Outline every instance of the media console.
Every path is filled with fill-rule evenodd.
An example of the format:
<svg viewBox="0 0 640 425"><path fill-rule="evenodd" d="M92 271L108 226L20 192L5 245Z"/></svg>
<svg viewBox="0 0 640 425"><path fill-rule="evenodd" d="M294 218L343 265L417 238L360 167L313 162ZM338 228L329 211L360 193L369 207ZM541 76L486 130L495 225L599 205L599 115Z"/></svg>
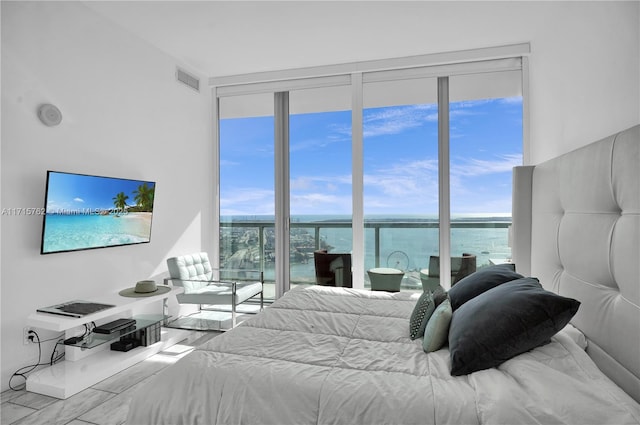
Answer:
<svg viewBox="0 0 640 425"><path fill-rule="evenodd" d="M65 399L173 345L186 338L190 332L185 330L166 328L162 327L160 341L147 346L140 346L125 352L110 350L111 343L119 340L122 335L119 331L111 335L92 334L83 340L71 345L65 345L65 360L30 374L26 382L27 391L38 393L61 399ZM177 287L166 293L150 297L132 298L123 297L115 293L97 300L89 300L114 305L114 307L78 318L36 312L28 316L27 326L54 331L65 332L65 339L77 336L82 333L85 324L92 323L100 325L122 317L133 317L141 328L164 322L168 317L167 298L181 292L183 288ZM154 302L162 303L162 313L157 315L133 315L138 309Z"/></svg>

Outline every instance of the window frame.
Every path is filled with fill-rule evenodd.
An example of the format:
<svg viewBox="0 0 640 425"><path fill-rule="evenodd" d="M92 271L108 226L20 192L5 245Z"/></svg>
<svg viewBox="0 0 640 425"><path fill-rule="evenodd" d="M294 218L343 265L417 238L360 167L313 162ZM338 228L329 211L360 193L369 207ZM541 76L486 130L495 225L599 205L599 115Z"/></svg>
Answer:
<svg viewBox="0 0 640 425"><path fill-rule="evenodd" d="M352 248L353 288L364 288L364 245L363 152L363 84L367 82L388 81L421 77L438 77L438 129L440 254L446 258L450 257L449 127L449 76L502 71L521 71L523 165L529 164L529 116L528 55L530 51L529 42L512 45L362 62L211 78L209 82L212 94L213 144L214 205L219 205L220 191L220 134L219 130L220 110L219 99L223 97L259 93L273 93L275 109L276 185L276 258L281 258L276 263L276 300L290 288L289 273L289 177L288 92L292 90L347 85L351 85L352 101ZM214 208L210 251L215 263L219 261L220 209ZM447 288L450 284L450 261L441 261L441 283Z"/></svg>

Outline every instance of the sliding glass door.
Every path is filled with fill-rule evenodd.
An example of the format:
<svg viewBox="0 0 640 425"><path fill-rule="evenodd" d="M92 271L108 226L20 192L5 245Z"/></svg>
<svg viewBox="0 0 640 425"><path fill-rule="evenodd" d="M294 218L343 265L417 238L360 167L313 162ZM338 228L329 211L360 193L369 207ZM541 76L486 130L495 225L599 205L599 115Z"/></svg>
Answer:
<svg viewBox="0 0 640 425"><path fill-rule="evenodd" d="M220 213L219 262L221 268L232 269L248 269L264 271L266 283L264 293L265 299L275 299L274 273L275 267L274 225L275 211L274 160L274 131L273 94L266 94L225 97L220 99L219 141L219 184L220 190L219 203Z"/></svg>
<svg viewBox="0 0 640 425"><path fill-rule="evenodd" d="M289 240L290 258L290 282L292 286L322 283L323 273L315 270L314 251L323 250L333 254L352 254L352 177L351 173L352 155L351 132L351 88L347 85L296 90L289 91L289 186L290 220ZM344 274L351 271L339 270L338 280L345 282L351 279ZM327 270L335 276L335 271Z"/></svg>
<svg viewBox="0 0 640 425"><path fill-rule="evenodd" d="M509 237L512 203L512 167L523 164L523 152L522 127L523 123L521 74L519 70L453 76L449 78L450 153L449 157L451 230L452 284L462 278L464 273L493 264L511 262L511 251ZM475 257L472 268L463 269L471 256ZM464 267L459 276L455 274L460 267Z"/></svg>
<svg viewBox="0 0 640 425"><path fill-rule="evenodd" d="M511 221L511 167L523 164L523 118L522 57L486 61L368 71L219 87L214 91L219 100L220 267L260 268L268 281L267 298L275 298L293 286L322 283L315 266L314 252L319 250L352 255L353 288L371 288L372 268L396 268L402 275L399 290L420 292L435 282L446 289L455 282L459 256L474 256L474 269L510 260L508 231Z"/></svg>
<svg viewBox="0 0 640 425"><path fill-rule="evenodd" d="M363 90L364 190L365 257L364 265L366 271L376 268L394 268L404 273L400 289L421 291L420 270L427 267L430 255L438 255L439 248L438 215L438 131L437 78L394 79L398 73L381 73L366 74ZM365 287L371 287L371 279L377 279L377 273L365 273Z"/></svg>

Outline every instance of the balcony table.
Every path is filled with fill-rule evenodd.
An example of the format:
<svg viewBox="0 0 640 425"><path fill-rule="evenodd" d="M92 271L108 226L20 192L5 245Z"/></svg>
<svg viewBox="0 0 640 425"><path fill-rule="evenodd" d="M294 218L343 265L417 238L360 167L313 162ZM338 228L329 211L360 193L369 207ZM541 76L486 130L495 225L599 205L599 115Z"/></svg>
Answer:
<svg viewBox="0 0 640 425"><path fill-rule="evenodd" d="M367 271L371 284L371 290L394 292L399 292L401 283L405 273L401 270L393 268L373 268Z"/></svg>

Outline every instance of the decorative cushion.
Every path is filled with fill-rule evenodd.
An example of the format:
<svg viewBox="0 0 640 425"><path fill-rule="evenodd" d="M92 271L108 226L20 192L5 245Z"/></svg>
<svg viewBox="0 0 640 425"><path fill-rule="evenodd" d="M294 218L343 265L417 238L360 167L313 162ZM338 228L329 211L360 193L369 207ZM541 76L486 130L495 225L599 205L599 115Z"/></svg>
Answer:
<svg viewBox="0 0 640 425"><path fill-rule="evenodd" d="M550 338L563 328L576 313L580 305L579 301L544 290L536 278L522 278L498 286L485 292L470 300L453 312L449 333L449 347L451 359L451 375L462 375L496 366L517 355L549 342Z"/></svg>
<svg viewBox="0 0 640 425"><path fill-rule="evenodd" d="M500 264L483 268L465 277L458 282L448 291L453 312L466 302L486 291L504 283L517 279L525 277L513 271L510 265L506 264Z"/></svg>
<svg viewBox="0 0 640 425"><path fill-rule="evenodd" d="M428 322L424 332L423 346L424 352L430 352L438 350L444 346L447 341L452 314L452 310L449 299L445 299L442 303L439 304L433 313Z"/></svg>
<svg viewBox="0 0 640 425"><path fill-rule="evenodd" d="M433 293L429 291L424 291L415 306L410 321L410 336L412 340L423 336L425 329L430 318L435 310L442 302L448 298L447 292L439 292Z"/></svg>
<svg viewBox="0 0 640 425"><path fill-rule="evenodd" d="M433 295L431 292L427 291L422 293L415 306L410 319L410 338L413 340L424 335L424 331L428 321L435 309L435 303Z"/></svg>
<svg viewBox="0 0 640 425"><path fill-rule="evenodd" d="M444 301L448 299L448 295L445 291L441 290L443 291L436 291L432 293L432 295L434 299L436 308Z"/></svg>

